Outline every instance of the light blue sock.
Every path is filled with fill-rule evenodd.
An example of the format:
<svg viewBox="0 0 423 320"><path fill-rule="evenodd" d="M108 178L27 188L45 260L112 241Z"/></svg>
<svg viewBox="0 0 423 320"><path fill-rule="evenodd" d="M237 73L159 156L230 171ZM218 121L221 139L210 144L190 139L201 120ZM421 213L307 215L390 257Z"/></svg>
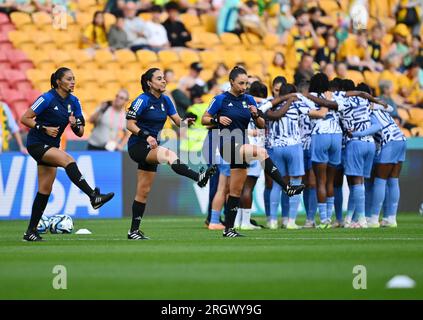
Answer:
<svg viewBox="0 0 423 320"><path fill-rule="evenodd" d="M220 223L220 217L221 211L215 210L212 209L211 214L211 218L210 223L216 224Z"/></svg>
<svg viewBox="0 0 423 320"><path fill-rule="evenodd" d="M348 200L347 211L346 217L352 219L354 214L355 208L354 196L353 191L353 186L349 186L350 191Z"/></svg>
<svg viewBox="0 0 423 320"><path fill-rule="evenodd" d="M298 207L301 200L301 195L294 195L294 196L288 198L289 204L289 219L296 219L298 211ZM292 186L300 185L302 181L302 179L300 178L291 178L290 181Z"/></svg>
<svg viewBox="0 0 423 320"><path fill-rule="evenodd" d="M336 187L334 188L335 202L334 204L335 208L336 220L340 222L343 220L343 207L342 209L343 203L343 193L342 186L340 187Z"/></svg>
<svg viewBox="0 0 423 320"><path fill-rule="evenodd" d="M332 219L332 217L334 206L335 198L333 197L327 197L326 201L327 207L327 219Z"/></svg>
<svg viewBox="0 0 423 320"><path fill-rule="evenodd" d="M325 203L318 203L318 209L320 217L320 223L323 223L327 218L327 204Z"/></svg>
<svg viewBox="0 0 423 320"><path fill-rule="evenodd" d="M270 215L269 215L271 219L277 219L279 205L280 205L281 196L281 192L282 190L278 183L273 183L273 185L270 194L269 200L270 211Z"/></svg>
<svg viewBox="0 0 423 320"><path fill-rule="evenodd" d="M369 179L365 179L365 216L370 218L372 214L372 209L371 211L372 206L373 190L373 182Z"/></svg>
<svg viewBox="0 0 423 320"><path fill-rule="evenodd" d="M375 178L373 186L372 198L371 215L379 215L381 211L382 207L385 197L386 188L387 180L379 178Z"/></svg>
<svg viewBox="0 0 423 320"><path fill-rule="evenodd" d="M282 218L288 218L289 216L289 199L290 197L284 192L283 191L281 195L282 211Z"/></svg>
<svg viewBox="0 0 423 320"><path fill-rule="evenodd" d="M396 216L397 214L398 207L400 196L399 179L397 178L389 178L387 182L389 195L389 200L387 206L387 215L388 217L392 216Z"/></svg>
<svg viewBox="0 0 423 320"><path fill-rule="evenodd" d="M307 219L314 221L317 210L317 193L316 188L310 188L309 191L309 210L307 213Z"/></svg>
<svg viewBox="0 0 423 320"><path fill-rule="evenodd" d="M303 199L304 207L307 217L308 220L309 210L309 196L310 190L307 186L303 191L302 196L303 194Z"/></svg>
<svg viewBox="0 0 423 320"><path fill-rule="evenodd" d="M265 186L263 196L264 199L265 213L267 217L270 216L270 195L272 188L266 188Z"/></svg>
<svg viewBox="0 0 423 320"><path fill-rule="evenodd" d="M390 196L388 185L388 181L387 180L385 191L385 199L383 203L383 218L387 218L388 216L389 209L388 209L390 198L389 200Z"/></svg>
<svg viewBox="0 0 423 320"><path fill-rule="evenodd" d="M355 218L359 219L365 217L365 191L364 184L353 185L354 198L355 206L355 210L357 217Z"/></svg>

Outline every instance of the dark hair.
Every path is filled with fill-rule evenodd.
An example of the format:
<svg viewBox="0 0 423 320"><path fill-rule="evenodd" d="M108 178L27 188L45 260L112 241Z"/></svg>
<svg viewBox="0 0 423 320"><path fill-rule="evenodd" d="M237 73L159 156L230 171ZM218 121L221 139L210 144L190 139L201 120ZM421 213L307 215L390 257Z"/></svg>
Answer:
<svg viewBox="0 0 423 320"><path fill-rule="evenodd" d="M296 93L297 91L297 89L295 85L293 84L286 84L286 85L281 87L280 94L280 96L286 95L292 93Z"/></svg>
<svg viewBox="0 0 423 320"><path fill-rule="evenodd" d="M341 90L342 86L342 79L341 79L337 77L335 78L329 82L329 90L333 91L337 91Z"/></svg>
<svg viewBox="0 0 423 320"><path fill-rule="evenodd" d="M150 9L151 12L156 13L161 13L162 11L162 7L158 5L153 5Z"/></svg>
<svg viewBox="0 0 423 320"><path fill-rule="evenodd" d="M266 85L259 81L254 81L250 86L249 90L249 94L255 97L266 98L268 94L268 90L266 86Z"/></svg>
<svg viewBox="0 0 423 320"><path fill-rule="evenodd" d="M343 91L350 91L354 90L355 86L354 82L352 80L348 79L343 79L341 83L341 87Z"/></svg>
<svg viewBox="0 0 423 320"><path fill-rule="evenodd" d="M168 2L165 6L166 11L175 10L179 11L180 10L179 5L178 3L174 1L172 1Z"/></svg>
<svg viewBox="0 0 423 320"><path fill-rule="evenodd" d="M149 68L141 77L141 82L142 90L145 92L150 92L150 86L148 85L148 81L151 81L155 72L161 70L158 68Z"/></svg>
<svg viewBox="0 0 423 320"><path fill-rule="evenodd" d="M309 81L305 80L303 80L298 84L297 88L299 92L306 91L310 90L309 89L309 85L310 85Z"/></svg>
<svg viewBox="0 0 423 320"><path fill-rule="evenodd" d="M323 93L329 89L329 80L326 74L322 73L318 73L314 75L313 75L310 81L310 86L309 91L311 92L320 93L318 94Z"/></svg>
<svg viewBox="0 0 423 320"><path fill-rule="evenodd" d="M188 89L188 90L190 93L191 100L193 100L195 98L201 98L203 96L204 92L204 88L202 86L195 84L195 85Z"/></svg>
<svg viewBox="0 0 423 320"><path fill-rule="evenodd" d="M366 92L370 94L372 94L370 87L366 84L362 82L357 85L356 90Z"/></svg>
<svg viewBox="0 0 423 320"><path fill-rule="evenodd" d="M93 16L93 20L92 23L94 27L93 27L92 35L93 37L94 42L98 41L97 40L96 28L95 27L96 26L95 23L96 17L100 14L102 14L103 16L103 24L100 26L104 33L107 34L106 29L104 16L104 11L96 11Z"/></svg>
<svg viewBox="0 0 423 320"><path fill-rule="evenodd" d="M273 87L277 84L281 83L282 85L286 85L287 83L287 81L285 77L283 76L278 76L274 78L272 82L272 87Z"/></svg>
<svg viewBox="0 0 423 320"><path fill-rule="evenodd" d="M230 71L229 75L229 79L233 81L240 75L243 74L247 75L247 73L245 69L241 67L237 66L236 66Z"/></svg>
<svg viewBox="0 0 423 320"><path fill-rule="evenodd" d="M61 80L64 76L66 72L71 71L71 69L64 67L62 67L58 69L51 75L50 81L51 83L51 88L57 89L58 87L57 80Z"/></svg>

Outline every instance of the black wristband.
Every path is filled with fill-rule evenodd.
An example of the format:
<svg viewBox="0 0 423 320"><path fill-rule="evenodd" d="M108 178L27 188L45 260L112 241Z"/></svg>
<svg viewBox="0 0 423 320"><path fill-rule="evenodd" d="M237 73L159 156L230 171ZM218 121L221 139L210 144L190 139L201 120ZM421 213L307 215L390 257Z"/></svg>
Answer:
<svg viewBox="0 0 423 320"><path fill-rule="evenodd" d="M142 130L142 129L138 131L137 136L141 137L142 138L147 139L149 135L150 136L151 135L150 132L146 131L148 130Z"/></svg>
<svg viewBox="0 0 423 320"><path fill-rule="evenodd" d="M37 122L34 128L35 129L38 131L42 132L46 132L46 128L42 125L38 123Z"/></svg>
<svg viewBox="0 0 423 320"><path fill-rule="evenodd" d="M72 131L77 135L79 135L80 131L80 126L78 125L74 126L71 126Z"/></svg>
<svg viewBox="0 0 423 320"><path fill-rule="evenodd" d="M210 124L217 125L215 124L219 124L219 116L215 115L217 116L215 116L211 119L210 120Z"/></svg>

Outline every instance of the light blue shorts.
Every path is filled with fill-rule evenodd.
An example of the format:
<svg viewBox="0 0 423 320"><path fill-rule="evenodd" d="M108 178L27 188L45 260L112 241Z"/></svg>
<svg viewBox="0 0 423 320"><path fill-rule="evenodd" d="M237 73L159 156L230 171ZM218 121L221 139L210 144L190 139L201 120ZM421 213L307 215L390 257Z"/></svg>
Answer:
<svg viewBox="0 0 423 320"><path fill-rule="evenodd" d="M350 176L356 176L361 177L370 178L372 169L375 152L375 146L374 142L368 142L355 140L347 142L345 149L344 167L344 171L345 175Z"/></svg>
<svg viewBox="0 0 423 320"><path fill-rule="evenodd" d="M247 176L256 177L258 178L260 176L262 169L262 168L261 164L259 160L254 160L249 163L249 166L247 170Z"/></svg>
<svg viewBox="0 0 423 320"><path fill-rule="evenodd" d="M292 146L282 147L276 147L272 148L271 157L272 160L280 172L281 176L289 176L293 177L302 176L305 174L304 167L304 162L302 144L297 144Z"/></svg>
<svg viewBox="0 0 423 320"><path fill-rule="evenodd" d="M227 162L218 154L215 159L217 165L219 169L220 174L226 176L226 177L230 177L230 164Z"/></svg>
<svg viewBox="0 0 423 320"><path fill-rule="evenodd" d="M375 159L375 163L390 164L397 164L397 163L405 161L406 151L406 141L391 141L382 147L381 151L377 154L376 155Z"/></svg>
<svg viewBox="0 0 423 320"><path fill-rule="evenodd" d="M312 134L311 153L311 159L313 163L328 164L332 166L336 166L341 163L342 136L342 134Z"/></svg>

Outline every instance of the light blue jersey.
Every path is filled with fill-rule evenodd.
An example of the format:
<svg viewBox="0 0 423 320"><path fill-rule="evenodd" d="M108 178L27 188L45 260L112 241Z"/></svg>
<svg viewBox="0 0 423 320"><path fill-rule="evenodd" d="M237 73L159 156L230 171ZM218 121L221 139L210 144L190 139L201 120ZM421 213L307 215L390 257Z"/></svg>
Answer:
<svg viewBox="0 0 423 320"><path fill-rule="evenodd" d="M339 122L339 113L333 110L329 110L327 114L324 118L320 119L313 119L313 126L312 135L319 134L341 134L342 132ZM315 93L310 93L313 95L322 98L326 99L325 95L323 94L319 95Z"/></svg>
<svg viewBox="0 0 423 320"><path fill-rule="evenodd" d="M406 139L404 135L401 130L395 122L391 115L387 112L383 110L379 109L374 109L371 114L375 117L382 127L383 128L374 135L374 139L378 150L389 142L394 141L405 141Z"/></svg>

